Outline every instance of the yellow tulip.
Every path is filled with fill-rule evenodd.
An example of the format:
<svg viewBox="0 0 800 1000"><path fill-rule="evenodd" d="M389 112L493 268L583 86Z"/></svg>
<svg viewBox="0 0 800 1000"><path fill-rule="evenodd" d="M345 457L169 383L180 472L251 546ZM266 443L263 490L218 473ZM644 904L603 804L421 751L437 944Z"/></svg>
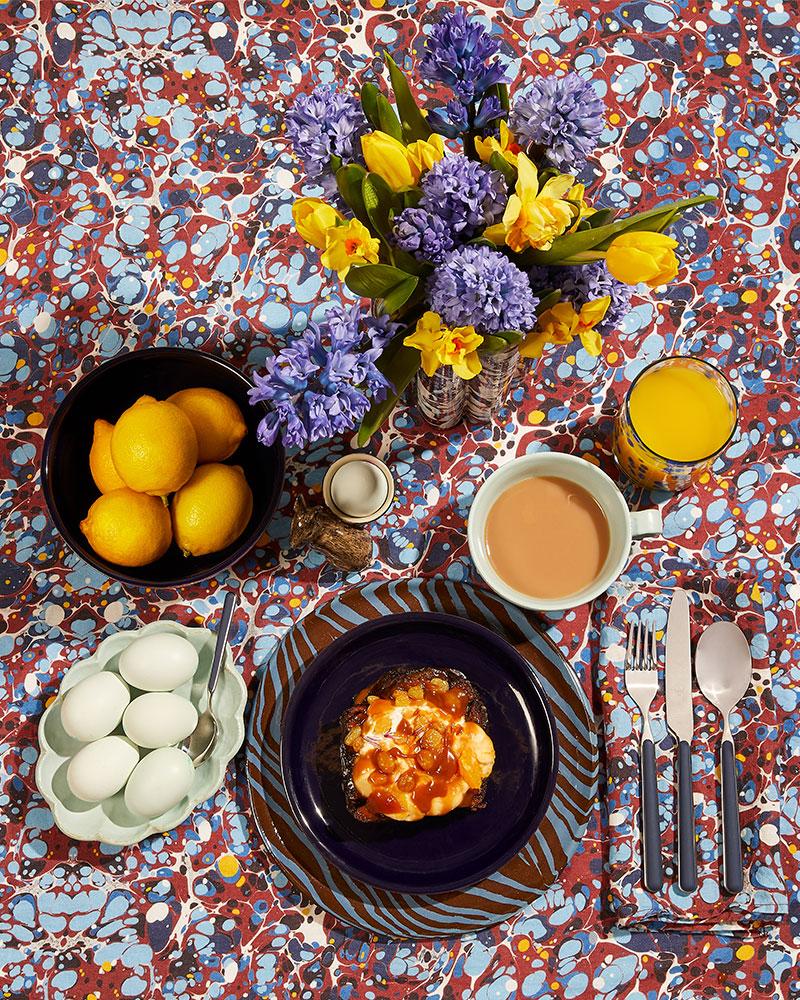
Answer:
<svg viewBox="0 0 800 1000"><path fill-rule="evenodd" d="M484 236L499 246L504 243L517 253L529 247L545 250L550 248L554 239L565 232L572 224L575 210L564 198L572 187L574 178L570 175L560 174L549 179L540 190L537 168L522 151L517 158L518 176L515 193L510 196L501 223L490 227L484 232Z"/></svg>
<svg viewBox="0 0 800 1000"><path fill-rule="evenodd" d="M327 230L325 250L321 256L323 266L336 271L340 279L344 279L352 265L359 264L377 263L379 259L379 251L380 243L358 219L349 219L345 225L331 227Z"/></svg>
<svg viewBox="0 0 800 1000"><path fill-rule="evenodd" d="M420 171L416 179L432 167L434 163L444 158L444 146L442 136L433 132L428 140L418 140L409 144L407 148L407 153L414 167Z"/></svg>
<svg viewBox="0 0 800 1000"><path fill-rule="evenodd" d="M676 240L662 233L638 231L620 234L607 249L606 260L609 271L617 278L625 283L634 285L642 281L653 288L671 281L678 273L678 260L673 250L678 245Z"/></svg>
<svg viewBox="0 0 800 1000"><path fill-rule="evenodd" d="M578 313L570 302L558 302L539 317L536 328L520 346L520 354L524 357L539 358L547 344L568 344L578 335L587 352L594 357L600 354L602 344L600 336L595 328L605 317L611 301L609 295L584 304Z"/></svg>
<svg viewBox="0 0 800 1000"><path fill-rule="evenodd" d="M393 191L402 191L415 186L422 173L421 163L424 156L432 156L436 149L434 145L421 141L421 145L431 149L417 148L413 153L397 139L385 132L371 132L361 136L361 147L368 170L380 175Z"/></svg>
<svg viewBox="0 0 800 1000"><path fill-rule="evenodd" d="M292 210L293 219L298 232L305 241L320 250L324 250L326 246L326 234L329 229L344 221L344 217L332 206L320 199L316 198L299 198L293 203Z"/></svg>
<svg viewBox="0 0 800 1000"><path fill-rule="evenodd" d="M493 136L489 136L484 139L475 137L475 149L483 163L488 163L493 153L498 151L510 164L517 165L518 155L521 150L506 122L502 120L499 125L500 136L499 140Z"/></svg>
<svg viewBox="0 0 800 1000"><path fill-rule="evenodd" d="M476 333L473 326L457 327L451 328L442 325L439 313L428 311L418 320L414 333L404 339L404 345L420 350L422 367L426 375L431 376L442 366L452 366L454 373L464 380L469 380L481 371L482 366L476 350L483 342L483 337Z"/></svg>

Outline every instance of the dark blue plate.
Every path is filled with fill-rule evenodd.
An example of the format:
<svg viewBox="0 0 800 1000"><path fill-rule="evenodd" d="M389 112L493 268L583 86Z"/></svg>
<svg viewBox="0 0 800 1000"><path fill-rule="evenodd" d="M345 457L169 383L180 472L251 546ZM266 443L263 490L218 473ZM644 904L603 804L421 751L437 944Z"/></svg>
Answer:
<svg viewBox="0 0 800 1000"><path fill-rule="evenodd" d="M390 615L358 626L335 640L308 666L292 693L283 722L281 740L281 770L287 797L299 823L335 865L352 876L375 885L404 892L439 893L471 886L497 870L526 844L547 810L555 782L558 756L554 719L531 666L508 642L486 627L454 616L435 613ZM352 704L355 695L391 669L436 667L460 670L473 683L486 705L489 721L487 729L496 749L496 763L487 784L486 808L475 812L464 809L414 822L359 823L346 809L339 765L339 715Z"/></svg>

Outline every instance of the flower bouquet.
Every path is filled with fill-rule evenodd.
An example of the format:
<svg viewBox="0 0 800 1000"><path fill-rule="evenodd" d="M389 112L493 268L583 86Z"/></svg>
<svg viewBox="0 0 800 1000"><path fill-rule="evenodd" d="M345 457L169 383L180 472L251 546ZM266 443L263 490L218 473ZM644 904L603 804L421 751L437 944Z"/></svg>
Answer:
<svg viewBox="0 0 800 1000"><path fill-rule="evenodd" d="M460 8L447 12L431 29L419 67L421 76L446 88L452 96L446 103L420 109L403 70L386 54L394 102L375 81L362 84L359 98L324 84L298 97L285 116L286 132L309 180L321 185L325 198L301 197L293 203L293 219L300 236L320 251L320 262L372 307L335 305L267 363L265 375L257 375L252 398L271 404L259 434L269 444L280 432L288 445L302 445L355 428L362 446L385 420L406 388L415 380L417 405L428 421L444 428L463 418L486 421L503 401L520 358L538 358L547 344L567 344L577 337L590 355L600 354L602 334L617 325L628 309L633 285L657 287L677 276L676 241L664 232L687 209L713 199L703 195L623 216L588 200L576 177L595 148L604 125L604 105L591 82L574 73L538 77L509 96L507 71L499 56L499 41Z"/></svg>

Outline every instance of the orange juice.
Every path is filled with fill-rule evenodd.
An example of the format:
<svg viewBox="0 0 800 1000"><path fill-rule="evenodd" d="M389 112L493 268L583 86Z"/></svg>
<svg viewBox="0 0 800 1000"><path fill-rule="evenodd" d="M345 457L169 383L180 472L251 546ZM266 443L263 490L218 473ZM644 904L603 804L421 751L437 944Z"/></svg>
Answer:
<svg viewBox="0 0 800 1000"><path fill-rule="evenodd" d="M638 486L675 491L685 489L698 474L709 468L732 436L738 413L736 395L723 373L709 363L694 357L671 356L652 363L635 379L614 423L612 448L617 465Z"/></svg>
<svg viewBox="0 0 800 1000"><path fill-rule="evenodd" d="M630 420L636 433L646 447L662 457L679 462L695 462L714 454L725 444L732 430L734 417L728 401L717 380L695 367L673 365L661 367L643 375L634 386L629 399Z"/></svg>

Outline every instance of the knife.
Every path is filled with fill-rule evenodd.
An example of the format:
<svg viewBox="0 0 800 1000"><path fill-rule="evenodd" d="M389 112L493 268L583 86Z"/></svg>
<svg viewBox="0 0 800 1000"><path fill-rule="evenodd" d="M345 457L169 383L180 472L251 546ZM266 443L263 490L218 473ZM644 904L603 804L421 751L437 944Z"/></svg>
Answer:
<svg viewBox="0 0 800 1000"><path fill-rule="evenodd" d="M693 732L692 669L690 638L689 601L685 590L677 588L673 591L667 624L665 643L665 680L667 724L678 744L677 763L678 868L678 884L683 892L693 892L697 886L697 869L695 843L695 829L692 784L691 744Z"/></svg>

